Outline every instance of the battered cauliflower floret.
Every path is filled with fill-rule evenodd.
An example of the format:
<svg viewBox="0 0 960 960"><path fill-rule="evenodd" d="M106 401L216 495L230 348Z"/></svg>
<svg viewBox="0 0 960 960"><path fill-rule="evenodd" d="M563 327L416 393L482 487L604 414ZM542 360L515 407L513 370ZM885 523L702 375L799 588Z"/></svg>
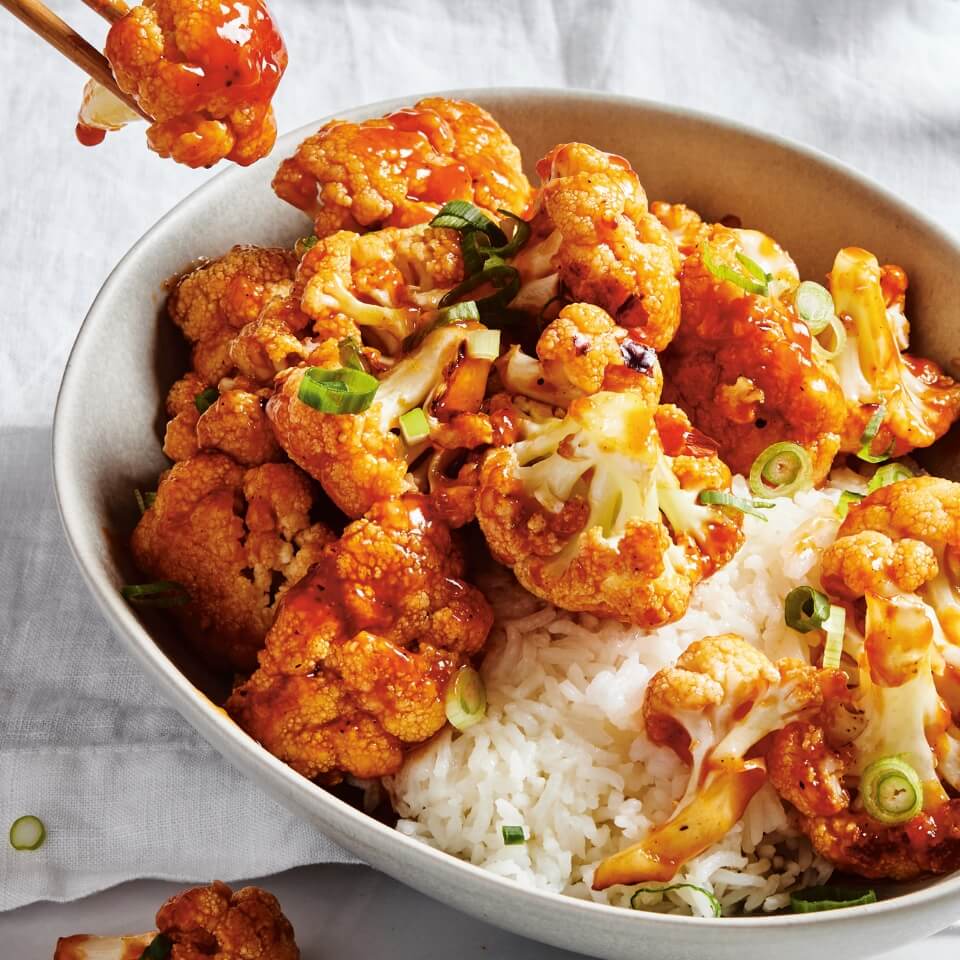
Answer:
<svg viewBox="0 0 960 960"><path fill-rule="evenodd" d="M293 928L273 895L257 887L247 887L235 892L225 883L216 880L208 886L191 888L173 896L162 905L156 915L157 930L142 934L120 937L102 937L79 935L59 939L54 960L125 960L136 957L160 935L169 947L169 960L299 960L300 954L295 941Z"/></svg>
<svg viewBox="0 0 960 960"><path fill-rule="evenodd" d="M178 463L161 479L154 503L142 516L131 538L136 566L154 580L173 581L183 585L191 601L174 609L184 631L201 652L216 668L250 670L273 617L276 599L303 575L332 535L322 524L311 524L309 513L315 501L311 481L291 464L268 464L247 470L222 454L202 453Z"/></svg>
<svg viewBox="0 0 960 960"><path fill-rule="evenodd" d="M271 100L287 64L287 50L263 0L216 2L212 0L146 0L110 26L105 51L120 89L133 96L143 111L155 120L147 130L148 144L156 153L192 167L209 167L224 157L245 166L270 153L276 137L276 124Z"/></svg>
<svg viewBox="0 0 960 960"><path fill-rule="evenodd" d="M193 346L194 368L207 385L216 383L232 369L233 363L230 355L231 343L241 329L257 320L264 308L275 298L284 298L290 294L298 261L294 252L282 249L235 246L229 253L190 271L180 278L170 296L167 307L169 316Z"/></svg>
<svg viewBox="0 0 960 960"><path fill-rule="evenodd" d="M166 427L163 448L163 453L173 461L185 460L195 455L198 451L196 429L200 414L197 404L197 398L206 388L206 382L196 373L191 371L173 385L168 393L166 401L166 411L170 418Z"/></svg>
<svg viewBox="0 0 960 960"><path fill-rule="evenodd" d="M266 415L261 399L257 395L241 389L228 389L220 392L218 398L199 418L196 425L197 446L202 450L216 450L229 455L241 465L254 466L280 459L281 453Z"/></svg>
<svg viewBox="0 0 960 960"><path fill-rule="evenodd" d="M543 181L531 227L532 237L511 264L519 270L524 284L513 306L536 312L564 286L571 299L595 304L609 313L620 326L630 329L635 337L659 351L669 343L680 321L680 301L677 277L680 260L673 238L648 209L646 197L637 177L627 161L582 143L559 144L536 165Z"/></svg>
<svg viewBox="0 0 960 960"><path fill-rule="evenodd" d="M301 308L312 320L314 333L319 337L363 336L392 356L400 353L405 341L435 315L440 298L463 279L463 264L458 231L423 225L406 229L388 228L364 235L343 230L318 241L305 255L298 270L298 287L302 289Z"/></svg>
<svg viewBox="0 0 960 960"><path fill-rule="evenodd" d="M606 390L573 400L564 418L523 416L520 441L488 451L481 469L476 515L494 557L511 567L523 587L565 609L589 612L648 627L676 620L685 612L694 585L726 563L740 546L742 518L698 502L701 491L729 489L730 473L716 457L666 452L658 430L663 421L671 436L682 435L682 413L673 407L659 411L650 397L628 390L618 393Z"/></svg>
<svg viewBox="0 0 960 960"><path fill-rule="evenodd" d="M891 596L899 592L913 593L938 573L938 566L934 550L927 544L914 539L892 540L887 536L874 530L865 531L841 537L825 551L822 559L821 580L825 589L834 595L850 599L864 596L868 592Z"/></svg>
<svg viewBox="0 0 960 960"><path fill-rule="evenodd" d="M456 199L471 201L492 212L501 207L522 215L530 200L530 186L522 171L519 152L508 136L485 110L469 102L431 98L385 117L356 123L332 120L300 144L294 156L282 162L272 184L278 196L313 217L316 236L323 237L341 230L360 231L388 226L403 227L429 222L446 202Z"/></svg>
<svg viewBox="0 0 960 960"><path fill-rule="evenodd" d="M710 224L705 223L697 212L681 203L672 204L661 201L652 201L650 205L650 210L671 234L682 258L687 257L698 249L701 243L709 238Z"/></svg>
<svg viewBox="0 0 960 960"><path fill-rule="evenodd" d="M290 457L320 483L333 501L350 517L361 517L374 503L416 488L408 468L432 445L447 449L468 448L490 444L493 434L490 418L480 412L491 361L468 356L465 345L471 331L482 329L475 323L442 325L426 335L418 347L398 362L381 378L372 404L364 412L349 414L322 413L299 398L303 381L309 374L307 368L297 368L280 375L266 409L278 441ZM416 408L423 408L430 430L429 437L407 446L399 432L400 416ZM340 366L332 358L324 367Z"/></svg>
<svg viewBox="0 0 960 960"><path fill-rule="evenodd" d="M718 442L721 455L735 472L747 473L758 454L775 442L790 440L806 448L811 457L815 483L826 477L838 449L846 418L846 406L840 383L833 369L822 360L806 323L796 315L789 292L798 283L796 268L775 242L761 233L713 225L708 243L686 256L681 273L682 324L670 348L663 356L666 397L682 406L697 427ZM730 280L716 276L703 260L705 250L713 263L747 277L737 254L748 257L769 277L752 293Z"/></svg>
<svg viewBox="0 0 960 960"><path fill-rule="evenodd" d="M861 447L864 431L879 405L883 404L883 418L871 448L876 455L899 456L917 447L927 447L944 434L960 414L960 386L931 361L901 353L908 345L909 326L903 312L907 278L901 267L880 267L873 254L858 248L845 248L838 253L829 280L836 310L846 326L846 341L838 356L832 360L846 397L848 414L840 449L854 453Z"/></svg>
<svg viewBox="0 0 960 960"><path fill-rule="evenodd" d="M462 664L482 648L492 623L492 611L481 593L461 579L464 566L447 528L425 496L413 494L377 503L364 518L349 525L340 540L330 546L307 577L285 595L260 657L260 669L234 692L226 707L238 723L275 755L306 777L335 783L344 773L366 778L392 774L400 768L406 747L429 738L445 724L444 700L447 684Z"/></svg>
<svg viewBox="0 0 960 960"><path fill-rule="evenodd" d="M767 755L768 769L771 783L783 799L787 800L805 817L827 817L847 809L851 796L843 784L848 759L830 746L821 727L813 723L797 721L789 724L775 734Z"/></svg>
<svg viewBox="0 0 960 960"><path fill-rule="evenodd" d="M691 769L687 789L668 821L652 830L642 841L602 862L594 877L595 890L616 884L670 880L682 865L722 838L741 818L748 802L767 779L763 761L747 758L752 748L772 733L817 711L823 701L822 684L832 682L833 676L792 658L773 662L738 635L730 634L704 638L691 644L672 667L661 670L651 679L644 697L643 716L649 739L670 747Z"/></svg>
<svg viewBox="0 0 960 960"><path fill-rule="evenodd" d="M311 347L310 343L299 339L294 330L299 331L299 305L293 296L271 301L256 320L244 325L228 344L229 364L251 383L264 387L271 385L276 374L307 359Z"/></svg>

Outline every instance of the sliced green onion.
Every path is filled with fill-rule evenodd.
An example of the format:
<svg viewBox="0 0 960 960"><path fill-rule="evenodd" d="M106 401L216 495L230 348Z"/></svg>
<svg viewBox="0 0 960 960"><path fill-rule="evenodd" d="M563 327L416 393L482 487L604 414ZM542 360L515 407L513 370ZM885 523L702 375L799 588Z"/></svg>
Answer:
<svg viewBox="0 0 960 960"><path fill-rule="evenodd" d="M360 345L356 338L352 336L348 336L341 339L338 343L338 348L339 358L342 366L346 368L368 372L366 365L363 358Z"/></svg>
<svg viewBox="0 0 960 960"><path fill-rule="evenodd" d="M767 285L772 278L772 275L767 273L758 263L741 251L737 251L735 255L738 261L751 276L761 283Z"/></svg>
<svg viewBox="0 0 960 960"><path fill-rule="evenodd" d="M444 295L439 304L441 309L453 305L464 295L488 283L498 292L475 302L479 317L493 327L500 312L516 297L521 285L520 273L514 268L507 265L498 257L490 256L481 272L468 277L458 285Z"/></svg>
<svg viewBox="0 0 960 960"><path fill-rule="evenodd" d="M856 454L859 459L871 463L881 463L889 458L895 445L895 440L883 455L876 455L871 452L873 442L883 422L886 411L886 403L880 403L870 418L860 439L860 446Z"/></svg>
<svg viewBox="0 0 960 960"><path fill-rule="evenodd" d="M914 477L914 472L905 464L894 462L885 464L879 467L869 481L867 489L868 494L883 487Z"/></svg>
<svg viewBox="0 0 960 960"><path fill-rule="evenodd" d="M195 396L195 405L197 410L202 414L217 401L219 394L217 387L208 387Z"/></svg>
<svg viewBox="0 0 960 960"><path fill-rule="evenodd" d="M820 284L812 281L803 281L797 288L794 301L797 312L807 325L811 334L815 336L825 330L835 313L835 306L830 292Z"/></svg>
<svg viewBox="0 0 960 960"><path fill-rule="evenodd" d="M733 283L748 293L759 295L767 295L768 287L765 273L764 280L743 274L718 260L715 252L708 242L704 241L700 247L701 258L704 265L711 274L721 280L728 281ZM744 261L748 261L762 273L762 271L757 264L744 255L738 253L738 260L749 270Z"/></svg>
<svg viewBox="0 0 960 960"><path fill-rule="evenodd" d="M140 514L142 515L154 504L157 495L155 491L142 492L136 487L133 492Z"/></svg>
<svg viewBox="0 0 960 960"><path fill-rule="evenodd" d="M890 756L874 761L864 771L860 779L859 790L866 812L877 821L886 824L899 824L911 820L921 811L923 802L923 788L919 775L901 756Z"/></svg>
<svg viewBox="0 0 960 960"><path fill-rule="evenodd" d="M499 357L501 333L499 330L489 330L485 329L469 331L466 340L467 356L474 358L484 360L494 361Z"/></svg>
<svg viewBox="0 0 960 960"><path fill-rule="evenodd" d="M171 939L163 933L159 933L143 951L140 955L139 960L167 960L171 955L173 943Z"/></svg>
<svg viewBox="0 0 960 960"><path fill-rule="evenodd" d="M858 503L864 498L864 495L853 491L845 490L841 492L836 508L836 514L842 519L846 518L850 505Z"/></svg>
<svg viewBox="0 0 960 960"><path fill-rule="evenodd" d="M517 845L526 843L525 829L521 826L511 825L506 825L501 828L503 841L505 845Z"/></svg>
<svg viewBox="0 0 960 960"><path fill-rule="evenodd" d="M480 313L476 301L470 300L452 304L451 306L443 307L439 312L436 324L441 325L449 324L459 320L474 321L480 321Z"/></svg>
<svg viewBox="0 0 960 960"><path fill-rule="evenodd" d="M713 916L718 918L722 916L722 908L719 900L714 894L703 887L689 882L680 882L658 887L638 887L631 896L630 904L633 909L644 909L644 905L639 902L639 894L647 894L666 893L674 890L686 888L694 890L706 897L710 904Z"/></svg>
<svg viewBox="0 0 960 960"><path fill-rule="evenodd" d="M843 607L836 605L830 605L829 613L822 627L826 634L822 665L825 669L836 669L840 667L844 640L846 611Z"/></svg>
<svg viewBox="0 0 960 960"><path fill-rule="evenodd" d="M428 420L423 409L418 407L400 416L399 425L404 440L408 446L412 446L427 438L430 432Z"/></svg>
<svg viewBox="0 0 960 960"><path fill-rule="evenodd" d="M171 607L184 605L190 602L190 596L182 584L172 581L158 581L149 583L124 585L121 589L121 593L125 599L138 606Z"/></svg>
<svg viewBox="0 0 960 960"><path fill-rule="evenodd" d="M445 710L448 721L457 729L463 731L483 719L486 711L486 697L484 684L477 671L468 666L462 666L447 689L445 701Z"/></svg>
<svg viewBox="0 0 960 960"><path fill-rule="evenodd" d="M757 517L767 522L765 518L759 509L768 509L776 506L771 502L760 500L748 500L734 496L726 491L712 490L705 490L700 492L698 500L701 504L732 508L737 511Z"/></svg>
<svg viewBox="0 0 960 960"><path fill-rule="evenodd" d="M460 231L479 231L487 234L495 245L506 245L507 238L501 229L484 213L472 203L462 200L456 200L446 203L430 222L430 227L442 227L454 229Z"/></svg>
<svg viewBox="0 0 960 960"><path fill-rule="evenodd" d="M802 633L807 633L822 626L827 619L831 611L831 605L826 595L809 586L801 586L793 589L787 594L784 603L784 619L788 626Z"/></svg>
<svg viewBox="0 0 960 960"><path fill-rule="evenodd" d="M305 372L298 391L298 399L322 413L339 414L350 414L362 412L370 406L376 394L379 384L376 378L363 371L345 367L333 369L310 367Z"/></svg>
<svg viewBox="0 0 960 960"><path fill-rule="evenodd" d="M815 338L812 345L813 351L820 359L831 360L838 356L845 347L847 339L846 329L838 316L834 315L829 318L828 323L821 335L829 330L833 334L834 344L831 348L826 347L820 339Z"/></svg>
<svg viewBox="0 0 960 960"><path fill-rule="evenodd" d="M792 909L798 913L810 913L869 904L878 901L874 889L861 890L831 885L810 887L791 894L790 900Z"/></svg>
<svg viewBox="0 0 960 960"><path fill-rule="evenodd" d="M749 473L749 487L756 496L789 497L801 490L809 488L812 484L813 467L810 457L806 450L796 443L785 441L770 445L755 460Z"/></svg>
<svg viewBox="0 0 960 960"><path fill-rule="evenodd" d="M301 258L310 249L317 244L319 238L315 235L309 235L309 236L298 239L295 244L294 249L296 255Z"/></svg>
<svg viewBox="0 0 960 960"><path fill-rule="evenodd" d="M32 851L38 849L43 843L46 837L46 831L44 823L33 814L20 817L14 821L9 830L9 841L11 846L18 851Z"/></svg>

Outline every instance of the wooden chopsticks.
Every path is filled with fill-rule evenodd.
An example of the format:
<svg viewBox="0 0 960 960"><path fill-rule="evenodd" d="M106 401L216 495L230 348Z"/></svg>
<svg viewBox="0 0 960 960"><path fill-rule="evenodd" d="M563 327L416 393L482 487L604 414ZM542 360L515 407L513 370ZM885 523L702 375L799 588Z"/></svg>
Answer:
<svg viewBox="0 0 960 960"><path fill-rule="evenodd" d="M118 87L107 59L95 48L39 0L0 0L0 4L92 78L108 89L118 98L147 121L152 123L152 118L145 114L133 98ZM112 23L127 12L126 4L121 0L83 0L88 6Z"/></svg>

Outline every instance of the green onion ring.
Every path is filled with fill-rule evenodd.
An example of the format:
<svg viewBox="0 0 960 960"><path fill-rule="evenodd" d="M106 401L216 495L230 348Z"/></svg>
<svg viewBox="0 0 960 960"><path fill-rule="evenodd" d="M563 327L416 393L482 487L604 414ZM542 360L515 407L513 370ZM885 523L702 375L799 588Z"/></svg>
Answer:
<svg viewBox="0 0 960 960"><path fill-rule="evenodd" d="M139 960L167 960L172 952L173 941L164 933L159 933L143 951L140 955Z"/></svg>
<svg viewBox="0 0 960 960"><path fill-rule="evenodd" d="M768 291L767 280L761 281L740 273L733 268L719 261L715 252L708 242L704 241L700 246L701 260L708 271L718 279L731 282L738 286L746 292L757 295L766 295ZM759 266L750 260L759 271Z"/></svg>
<svg viewBox="0 0 960 960"><path fill-rule="evenodd" d="M790 900L792 909L798 913L817 912L869 904L878 901L874 889L861 890L831 885L824 885L807 888L791 894Z"/></svg>
<svg viewBox="0 0 960 960"><path fill-rule="evenodd" d="M417 407L400 416L399 423L400 431L407 446L412 446L429 437L430 433L429 423L423 408Z"/></svg>
<svg viewBox="0 0 960 960"><path fill-rule="evenodd" d="M9 843L17 851L32 851L37 849L44 843L46 836L46 829L44 823L37 817L33 815L27 815L17 818L12 824L9 831Z"/></svg>
<svg viewBox="0 0 960 960"><path fill-rule="evenodd" d="M348 336L341 339L338 343L338 351L340 361L343 367L365 372L369 372L363 358L360 344L354 336Z"/></svg>
<svg viewBox="0 0 960 960"><path fill-rule="evenodd" d="M759 282L767 285L772 278L771 274L766 273L758 263L741 251L735 253L736 258L746 271Z"/></svg>
<svg viewBox="0 0 960 960"><path fill-rule="evenodd" d="M436 323L437 326L447 325L460 320L469 321L480 321L480 313L476 300L467 300L440 309Z"/></svg>
<svg viewBox="0 0 960 960"><path fill-rule="evenodd" d="M893 462L882 465L878 468L868 483L867 492L871 493L880 488L914 477L914 472L905 464L897 462Z"/></svg>
<svg viewBox="0 0 960 960"><path fill-rule="evenodd" d="M141 515L142 515L155 503L157 494L153 491L142 492L136 488L134 490L134 497Z"/></svg>
<svg viewBox="0 0 960 960"><path fill-rule="evenodd" d="M829 614L821 626L826 635L822 664L823 668L830 669L838 669L841 662L845 629L846 612L843 607L831 604Z"/></svg>
<svg viewBox="0 0 960 960"><path fill-rule="evenodd" d="M520 273L514 268L505 264L499 257L489 257L482 271L467 278L443 296L439 304L441 309L455 304L462 296L487 283L491 284L497 292L483 299L475 301L480 317L489 326L496 328L500 312L516 297L521 285Z"/></svg>
<svg viewBox="0 0 960 960"><path fill-rule="evenodd" d="M807 633L822 626L830 614L831 610L831 605L826 595L809 586L804 585L792 589L787 595L784 602L784 618L786 625L802 633Z"/></svg>
<svg viewBox="0 0 960 960"><path fill-rule="evenodd" d="M493 362L500 356L501 330L480 329L470 331L466 338L466 348L467 356L476 359L487 360Z"/></svg>
<svg viewBox="0 0 960 960"><path fill-rule="evenodd" d="M783 497L790 497L800 490L808 489L812 484L813 467L809 454L804 448L794 442L784 441L769 445L754 461L749 474L749 487L756 496ZM774 485L768 487L764 481Z"/></svg>
<svg viewBox="0 0 960 960"><path fill-rule="evenodd" d="M496 224L482 211L472 203L462 200L454 200L445 204L429 223L430 227L441 227L453 229L459 231L479 231L485 233L497 246L507 244L507 239L500 227Z"/></svg>
<svg viewBox="0 0 960 960"><path fill-rule="evenodd" d="M821 336L828 331L832 333L834 338L834 344L833 348L827 348L817 336L812 341L812 350L817 357L823 360L832 360L839 355L846 345L847 339L846 329L841 320L834 314L829 319L827 325L819 336Z"/></svg>
<svg viewBox="0 0 960 960"><path fill-rule="evenodd" d="M704 490L699 493L698 502L704 505L711 505L721 507L731 508L742 513L756 517L766 522L767 518L759 510L775 507L773 503L761 500L752 501L737 497L727 491L717 490Z"/></svg>
<svg viewBox="0 0 960 960"><path fill-rule="evenodd" d="M875 761L866 768L860 778L859 792L867 813L882 824L900 824L911 820L921 812L923 803L923 787L919 776L912 766L899 756L890 756Z"/></svg>
<svg viewBox="0 0 960 960"><path fill-rule="evenodd" d="M878 455L871 452L873 442L883 422L886 411L886 404L882 401L871 416L860 439L860 446L856 454L859 459L869 463L880 463L888 460L895 446L895 441L891 441L891 445L884 454Z"/></svg>
<svg viewBox="0 0 960 960"><path fill-rule="evenodd" d="M484 718L486 711L486 696L484 684L478 672L470 666L462 666L448 686L445 697L445 712L448 720L459 731L464 731Z"/></svg>
<svg viewBox="0 0 960 960"><path fill-rule="evenodd" d="M859 502L864 499L864 495L853 491L845 490L841 492L836 508L836 513L841 519L845 519L848 513L850 506Z"/></svg>
<svg viewBox="0 0 960 960"><path fill-rule="evenodd" d="M187 605L190 601L190 597L185 587L180 583L173 581L156 581L151 583L123 585L120 592L127 601L138 606L169 607Z"/></svg>
<svg viewBox="0 0 960 960"><path fill-rule="evenodd" d="M316 235L311 235L298 239L295 244L294 249L295 254L301 259L306 252L316 245L319 239Z"/></svg>
<svg viewBox="0 0 960 960"><path fill-rule="evenodd" d="M706 897L710 904L714 918L722 917L722 908L719 900L715 895L703 887L689 882L679 882L659 887L638 887L631 895L630 904L632 909L644 909L644 905L638 902L638 895L643 894L667 893L674 890L686 888L694 890Z"/></svg>
<svg viewBox="0 0 960 960"><path fill-rule="evenodd" d="M815 336L823 332L830 323L831 318L835 316L835 306L830 292L820 284L813 281L803 281L798 287L794 295L794 304L798 314L807 325L811 335Z"/></svg>
<svg viewBox="0 0 960 960"><path fill-rule="evenodd" d="M515 825L503 825L501 831L504 845L517 845L526 843L526 835L523 826Z"/></svg>
<svg viewBox="0 0 960 960"><path fill-rule="evenodd" d="M379 384L377 379L364 371L345 367L330 369L309 366L305 371L298 390L298 399L322 413L335 414L354 414L366 410L374 400Z"/></svg>
<svg viewBox="0 0 960 960"><path fill-rule="evenodd" d="M208 387L196 395L194 400L196 408L201 414L205 413L207 409L215 403L219 397L219 393L217 387Z"/></svg>

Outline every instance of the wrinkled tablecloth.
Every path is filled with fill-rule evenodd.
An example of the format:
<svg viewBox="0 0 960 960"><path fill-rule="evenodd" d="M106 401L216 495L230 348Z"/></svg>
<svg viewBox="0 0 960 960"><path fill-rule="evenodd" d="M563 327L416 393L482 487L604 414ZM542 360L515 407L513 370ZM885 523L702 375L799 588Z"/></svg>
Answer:
<svg viewBox="0 0 960 960"><path fill-rule="evenodd" d="M56 392L68 351L90 301L113 264L147 227L210 173L185 170L146 152L141 129L129 129L91 150L75 144L71 133L83 79L79 73L11 18L0 13L0 128L4 133L0 153L0 486L0 832L19 814L36 813L49 826L49 840L36 854L17 853L0 841L0 911L36 900L74 898L133 877L159 877L184 880L266 874L297 864L345 858L344 851L281 808L219 758L159 696L110 634L73 565L56 516L50 473L50 432ZM484 0L387 2L383 0L270 0L288 42L291 64L276 101L281 131L350 106L407 93L480 85L574 86L614 91L710 111L813 144L871 174L948 227L960 226L960 4L946 0L811 2ZM104 25L79 3L59 0L52 5L89 38L102 38Z"/></svg>

